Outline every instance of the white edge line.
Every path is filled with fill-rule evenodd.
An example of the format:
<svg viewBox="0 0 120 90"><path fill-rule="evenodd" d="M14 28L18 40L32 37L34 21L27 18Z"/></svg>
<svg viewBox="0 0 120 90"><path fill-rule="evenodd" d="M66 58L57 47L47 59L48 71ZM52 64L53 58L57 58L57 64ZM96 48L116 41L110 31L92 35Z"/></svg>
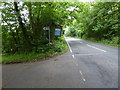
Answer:
<svg viewBox="0 0 120 90"><path fill-rule="evenodd" d="M77 67L78 65L78 63L73 60L73 63L74 62ZM75 58L74 54L73 56L72 54L73 59Z"/></svg>
<svg viewBox="0 0 120 90"><path fill-rule="evenodd" d="M74 58L74 55L71 56Z"/></svg>
<svg viewBox="0 0 120 90"><path fill-rule="evenodd" d="M101 51L106 52L105 50L97 48L97 47L92 46L88 44L85 44L88 46L96 49Z"/></svg>
<svg viewBox="0 0 120 90"><path fill-rule="evenodd" d="M81 70L79 70L79 71L84 82L87 80L84 78Z"/></svg>
<svg viewBox="0 0 120 90"><path fill-rule="evenodd" d="M71 53L72 53L72 50L70 46L67 41L66 39L66 41L67 43Z"/></svg>
<svg viewBox="0 0 120 90"><path fill-rule="evenodd" d="M77 67L78 65L78 63L77 63L73 60L75 64ZM72 54L73 59L75 58L74 54L73 56Z"/></svg>
<svg viewBox="0 0 120 90"><path fill-rule="evenodd" d="M66 39L65 39L69 48L71 53L72 53L72 50ZM72 55L73 58L76 58L74 57L76 56ZM75 62L76 66L78 66L77 62L76 64Z"/></svg>

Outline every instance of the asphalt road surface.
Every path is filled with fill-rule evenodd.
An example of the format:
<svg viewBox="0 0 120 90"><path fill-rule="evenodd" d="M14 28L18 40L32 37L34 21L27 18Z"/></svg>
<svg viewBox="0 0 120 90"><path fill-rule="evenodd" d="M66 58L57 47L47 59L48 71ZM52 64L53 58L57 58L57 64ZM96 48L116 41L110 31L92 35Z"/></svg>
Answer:
<svg viewBox="0 0 120 90"><path fill-rule="evenodd" d="M50 60L40 61L32 63L19 64L3 65L2 71L3 69L3 88L118 88L118 48L116 47L100 44L87 41L79 39L72 38L68 37L66 37L66 40L69 47L69 51L67 53L48 59Z"/></svg>

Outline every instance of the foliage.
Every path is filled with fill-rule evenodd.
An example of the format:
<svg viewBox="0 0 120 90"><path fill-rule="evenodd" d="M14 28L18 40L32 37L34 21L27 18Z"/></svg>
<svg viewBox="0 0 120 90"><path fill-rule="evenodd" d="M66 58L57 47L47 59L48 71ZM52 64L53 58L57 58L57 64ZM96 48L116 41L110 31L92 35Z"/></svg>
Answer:
<svg viewBox="0 0 120 90"><path fill-rule="evenodd" d="M118 30L119 30L118 25L120 25L118 17L120 15L119 11L120 3L118 2L99 2L95 3L85 3L83 12L78 13L77 12L76 17L80 18L79 19L75 19L72 25L71 25L66 33L66 35L71 36L75 36L80 37L84 39L88 39L90 40L91 38L97 41L108 42L106 43L120 44L120 42Z"/></svg>
<svg viewBox="0 0 120 90"><path fill-rule="evenodd" d="M4 59L3 62L12 62L12 60L14 61L18 60L17 62L21 61L19 62L30 60L35 58L39 59L38 58L58 52L62 52L64 50L61 48L65 48L65 42L63 43L61 39L57 37L54 37L54 28L58 25L62 26L63 27L69 27L67 31L64 33L68 36L72 36L79 37L84 39L91 40L91 39L97 41L106 42L111 44L115 44L119 45L120 44L120 40L118 36L119 36L120 32L118 27L120 26L120 22L119 17L120 19L120 12L119 14L120 8L120 3L118 2L94 2L90 3L74 2L1 2L2 22L1 21L2 31L2 50ZM50 25L51 43L48 42L48 30L46 31L42 29L45 27ZM26 55L26 59L24 59L25 57ZM16 57L20 57L20 60L19 58ZM10 61L9 60L8 58L10 58ZM18 55L20 54L21 56Z"/></svg>
<svg viewBox="0 0 120 90"><path fill-rule="evenodd" d="M54 35L54 27L57 25L62 25L60 26L70 25L68 24L72 23L72 19L68 21L68 16L74 11L70 11L69 8L70 6L71 8L74 4L73 3L61 2L62 3L54 2L1 2L2 12L2 33L3 39L2 37L3 51L1 52L9 54L28 52L44 52L44 50L47 50L48 46L48 31L43 30L43 27L48 26L50 26L51 32L51 42L53 42L55 38L54 39L53 33Z"/></svg>
<svg viewBox="0 0 120 90"><path fill-rule="evenodd" d="M10 55L5 55L7 54L4 55L3 53L3 57L2 62L5 63L15 63L28 62L40 60L46 57L55 55L60 54L67 51L68 49L68 47L65 40L63 39L65 38L60 38L56 41L54 41L54 42L49 44L48 47L45 48L45 47L40 49L44 50L43 51L39 53L33 52L27 53L17 54L17 53ZM46 48L48 49L49 47L49 50L46 50Z"/></svg>

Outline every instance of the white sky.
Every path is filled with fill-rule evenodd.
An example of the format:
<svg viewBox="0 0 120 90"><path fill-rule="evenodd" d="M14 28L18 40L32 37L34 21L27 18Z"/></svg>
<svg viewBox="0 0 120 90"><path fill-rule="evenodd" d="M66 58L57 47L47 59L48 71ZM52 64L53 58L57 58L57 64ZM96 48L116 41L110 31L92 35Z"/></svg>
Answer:
<svg viewBox="0 0 120 90"><path fill-rule="evenodd" d="M96 0L94 0L78 0L81 2L92 2Z"/></svg>

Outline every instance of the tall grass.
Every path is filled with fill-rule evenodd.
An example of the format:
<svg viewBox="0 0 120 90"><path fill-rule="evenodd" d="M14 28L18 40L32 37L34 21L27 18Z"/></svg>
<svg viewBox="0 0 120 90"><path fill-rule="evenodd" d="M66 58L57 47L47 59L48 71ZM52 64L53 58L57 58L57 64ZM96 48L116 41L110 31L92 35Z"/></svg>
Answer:
<svg viewBox="0 0 120 90"><path fill-rule="evenodd" d="M29 62L39 60L43 60L41 59L45 58L49 56L53 56L54 55L63 53L67 51L68 50L68 46L67 46L66 42L63 37L59 37L61 38L58 38L58 40L54 40L53 42L49 44L47 48L51 48L47 50L44 50L43 48L43 52L37 53L33 52L18 54L18 53L11 55L4 55L3 53L2 58L2 63L7 63L5 64L10 63L16 63Z"/></svg>

